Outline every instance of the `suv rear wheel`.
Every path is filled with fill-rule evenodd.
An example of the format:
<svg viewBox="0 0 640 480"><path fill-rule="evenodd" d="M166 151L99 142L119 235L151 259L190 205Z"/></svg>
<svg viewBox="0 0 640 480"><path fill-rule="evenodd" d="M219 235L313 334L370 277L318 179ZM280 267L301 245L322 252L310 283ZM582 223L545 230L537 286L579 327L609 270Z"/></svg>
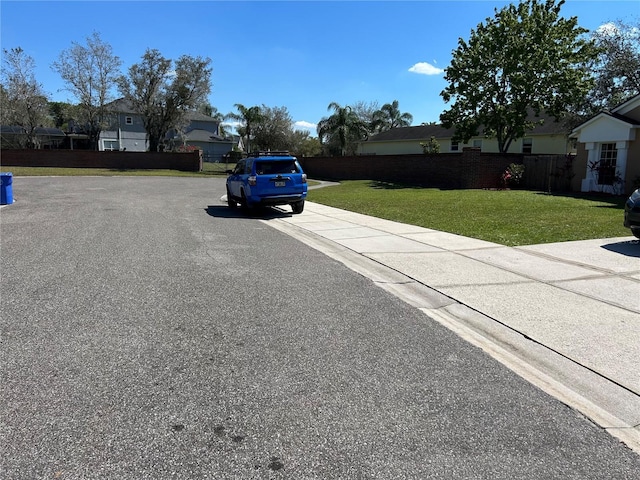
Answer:
<svg viewBox="0 0 640 480"><path fill-rule="evenodd" d="M293 212L295 214L299 214L303 212L304 208L305 201L303 200L290 204Z"/></svg>
<svg viewBox="0 0 640 480"><path fill-rule="evenodd" d="M230 193L228 187L227 189L227 202L229 207L231 208L235 208L239 205L238 204L233 198Z"/></svg>
<svg viewBox="0 0 640 480"><path fill-rule="evenodd" d="M248 201L244 192L244 190L241 190L241 196L240 205L242 209L248 210L250 207Z"/></svg>

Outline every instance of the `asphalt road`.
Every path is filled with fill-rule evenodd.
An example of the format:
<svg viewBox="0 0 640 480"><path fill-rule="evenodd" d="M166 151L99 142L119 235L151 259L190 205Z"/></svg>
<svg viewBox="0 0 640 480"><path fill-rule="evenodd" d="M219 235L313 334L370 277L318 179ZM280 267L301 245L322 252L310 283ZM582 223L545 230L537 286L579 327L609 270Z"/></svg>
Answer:
<svg viewBox="0 0 640 480"><path fill-rule="evenodd" d="M129 177L17 178L12 186L16 204L0 208L1 262L0 333L0 478L5 479L280 479L330 478L357 479L640 479L640 457L571 409L536 388L420 312L339 263L268 225L269 218L283 214L271 209L249 217L222 204L223 179Z"/></svg>

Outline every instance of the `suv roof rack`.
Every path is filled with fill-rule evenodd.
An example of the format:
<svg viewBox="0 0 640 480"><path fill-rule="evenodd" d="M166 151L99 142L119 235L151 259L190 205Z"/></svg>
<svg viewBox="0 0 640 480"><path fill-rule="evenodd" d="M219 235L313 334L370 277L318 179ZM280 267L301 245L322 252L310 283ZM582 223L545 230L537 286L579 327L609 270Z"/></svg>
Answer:
<svg viewBox="0 0 640 480"><path fill-rule="evenodd" d="M249 154L248 153L248 157L252 157L271 156L290 156L290 155L289 151L256 151Z"/></svg>

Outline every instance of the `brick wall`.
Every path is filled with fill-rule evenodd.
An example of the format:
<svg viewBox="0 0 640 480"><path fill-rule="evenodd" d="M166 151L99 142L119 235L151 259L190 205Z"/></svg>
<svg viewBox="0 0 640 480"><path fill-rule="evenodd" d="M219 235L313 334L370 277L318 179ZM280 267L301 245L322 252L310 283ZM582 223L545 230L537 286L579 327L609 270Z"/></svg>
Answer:
<svg viewBox="0 0 640 480"><path fill-rule="evenodd" d="M501 175L510 163L522 163L523 156L519 154L505 154L481 153L479 149L466 148L460 153L420 155L370 155L339 157L314 157L298 158L309 178L333 180L373 180L412 184L430 187L448 189L497 188L501 187L500 179Z"/></svg>
<svg viewBox="0 0 640 480"><path fill-rule="evenodd" d="M169 169L185 171L201 171L203 166L200 151L186 153L164 152L103 152L84 150L0 150L0 165L4 166L59 167L83 168L132 169Z"/></svg>

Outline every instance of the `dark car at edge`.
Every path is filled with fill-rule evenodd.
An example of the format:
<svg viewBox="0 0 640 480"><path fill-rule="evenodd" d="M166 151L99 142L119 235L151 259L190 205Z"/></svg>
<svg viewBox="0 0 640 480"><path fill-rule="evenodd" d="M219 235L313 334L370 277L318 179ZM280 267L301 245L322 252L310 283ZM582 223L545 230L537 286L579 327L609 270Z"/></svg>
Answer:
<svg viewBox="0 0 640 480"><path fill-rule="evenodd" d="M627 200L625 204L624 217L624 226L630 229L632 234L636 237L640 239L640 189L636 189Z"/></svg>

